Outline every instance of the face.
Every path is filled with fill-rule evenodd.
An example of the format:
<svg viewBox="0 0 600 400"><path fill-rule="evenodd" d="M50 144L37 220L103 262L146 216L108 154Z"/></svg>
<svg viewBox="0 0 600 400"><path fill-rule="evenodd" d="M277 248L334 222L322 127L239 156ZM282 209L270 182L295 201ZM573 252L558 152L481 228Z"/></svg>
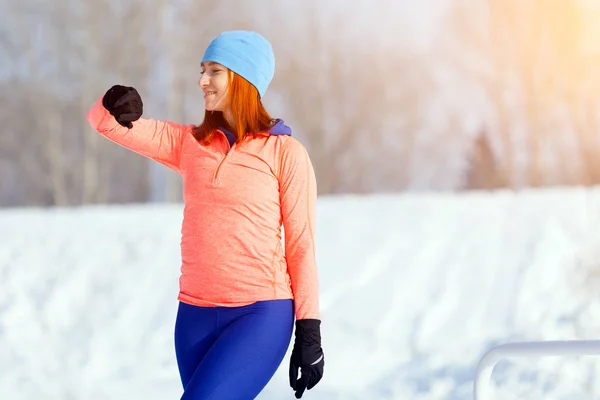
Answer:
<svg viewBox="0 0 600 400"><path fill-rule="evenodd" d="M205 108L209 111L225 111L227 95L229 86L229 72L227 68L220 64L211 62L205 62L201 64L202 72L198 84L204 93Z"/></svg>

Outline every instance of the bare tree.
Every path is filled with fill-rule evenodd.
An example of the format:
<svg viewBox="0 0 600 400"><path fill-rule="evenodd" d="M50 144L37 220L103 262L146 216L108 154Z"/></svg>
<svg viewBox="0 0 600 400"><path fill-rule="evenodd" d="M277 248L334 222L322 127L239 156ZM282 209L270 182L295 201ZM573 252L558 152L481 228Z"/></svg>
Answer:
<svg viewBox="0 0 600 400"><path fill-rule="evenodd" d="M496 189L506 187L508 184L505 172L501 168L496 156L493 151L488 137L485 131L482 130L473 143L474 148L470 151L471 155L469 166L469 170L467 172L466 187L470 189Z"/></svg>
<svg viewBox="0 0 600 400"><path fill-rule="evenodd" d="M153 21L149 19L148 5L143 2L136 0L122 4L119 15L114 15L109 3L87 3L83 6L83 13L79 19L79 31L84 39L79 42L76 51L84 56L78 72L81 96L80 113L82 117L93 102L114 84L119 84L138 87L143 94L149 73L150 65L146 39L150 36L148 30ZM148 188L147 165L141 157L131 157L129 152L114 145L98 135L91 133L86 121L81 118L83 141L82 203L105 203L111 199L111 184L125 176L129 182L121 187L133 192L129 195L113 193L112 198L128 198L142 202L147 196ZM107 25L118 27L111 33L107 33ZM103 44L100 46L89 46L89 43ZM123 170L130 172L123 175Z"/></svg>
<svg viewBox="0 0 600 400"><path fill-rule="evenodd" d="M432 93L433 83L421 59L410 53L384 51L374 46L355 44L344 36L344 30L340 27L338 36L332 37L326 27L335 21L324 20L316 3L300 17L307 22L297 31L288 30L289 38L278 46L279 54L283 55L274 85L279 91L279 96L285 103L298 132L304 137L315 167L320 193L325 194L346 192L361 193L380 190L402 190L414 183L416 174L411 163L419 163L414 150L423 128L423 116L418 110Z"/></svg>
<svg viewBox="0 0 600 400"><path fill-rule="evenodd" d="M507 175L507 185L514 187L574 183L582 177L571 179L578 167L576 162L566 160L576 160L581 156L581 152L572 152L565 158L564 152L574 148L565 143L578 117L573 107L581 107L581 90L586 84L581 77L582 68L591 64L582 57L580 46L583 36L582 10L577 2L531 0L527 2L512 0L489 0L483 3L456 1L448 18L450 25L445 28L456 35L457 41L452 42L453 35L447 35L446 57L453 58L462 73L480 84L492 108L488 116L491 146ZM585 138L579 133L579 140Z"/></svg>

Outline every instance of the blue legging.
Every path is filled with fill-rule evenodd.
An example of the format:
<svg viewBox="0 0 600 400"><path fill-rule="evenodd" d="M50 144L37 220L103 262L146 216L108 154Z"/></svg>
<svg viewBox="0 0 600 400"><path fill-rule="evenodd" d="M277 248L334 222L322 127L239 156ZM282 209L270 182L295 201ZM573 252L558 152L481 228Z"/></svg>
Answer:
<svg viewBox="0 0 600 400"><path fill-rule="evenodd" d="M254 400L271 379L280 365L291 341L294 319L293 300L274 300L257 302L248 306L236 307L199 307L180 302L175 327L175 350L180 375L184 390L181 400Z"/></svg>

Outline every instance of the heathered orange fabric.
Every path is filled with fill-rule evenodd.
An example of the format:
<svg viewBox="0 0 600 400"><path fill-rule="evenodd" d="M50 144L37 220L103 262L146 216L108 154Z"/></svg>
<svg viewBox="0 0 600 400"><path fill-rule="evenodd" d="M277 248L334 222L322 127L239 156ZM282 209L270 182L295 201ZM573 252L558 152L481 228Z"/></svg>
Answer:
<svg viewBox="0 0 600 400"><path fill-rule="evenodd" d="M101 97L88 111L87 118L91 126L98 132L115 143L156 161L180 173L183 179L184 211L181 234L181 268L179 300L198 306L240 306L263 300L294 298L296 319L319 318L319 292L314 243L317 187L313 168L305 147L293 137L262 134L255 138L248 136L242 143L233 145L231 149L224 133L219 131L210 145L200 144L191 133L191 126L143 118L135 122L131 130L121 126L102 105ZM282 223L285 242L282 246Z"/></svg>

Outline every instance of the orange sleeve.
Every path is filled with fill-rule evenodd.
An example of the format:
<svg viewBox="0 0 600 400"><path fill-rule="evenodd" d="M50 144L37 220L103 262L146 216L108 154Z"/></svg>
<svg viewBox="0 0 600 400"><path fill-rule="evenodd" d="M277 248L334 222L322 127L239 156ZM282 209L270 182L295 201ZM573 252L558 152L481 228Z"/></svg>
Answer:
<svg viewBox="0 0 600 400"><path fill-rule="evenodd" d="M179 168L181 150L184 134L189 129L187 126L167 121L160 121L143 118L133 122L133 128L129 129L120 125L110 113L103 106L101 96L88 111L86 117L89 123L96 131L110 140L126 148L160 163L178 172Z"/></svg>
<svg viewBox="0 0 600 400"><path fill-rule="evenodd" d="M280 198L285 240L285 250L288 272L290 276L295 305L296 319L319 319L319 288L315 249L315 229L317 190L316 179L312 164L305 148L300 142L293 138L289 138L283 145L281 155L280 184Z"/></svg>

